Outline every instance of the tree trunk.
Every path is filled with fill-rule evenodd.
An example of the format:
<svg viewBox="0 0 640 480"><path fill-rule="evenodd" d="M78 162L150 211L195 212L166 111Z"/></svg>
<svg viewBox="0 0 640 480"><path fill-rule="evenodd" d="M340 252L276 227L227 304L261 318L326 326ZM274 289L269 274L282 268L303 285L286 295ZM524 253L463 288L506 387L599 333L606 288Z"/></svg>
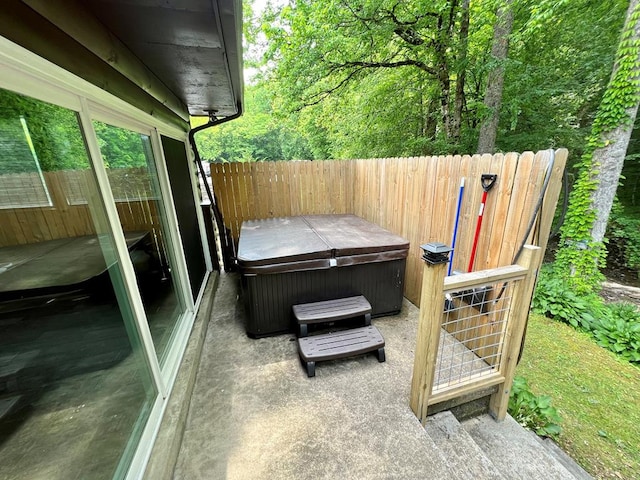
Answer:
<svg viewBox="0 0 640 480"><path fill-rule="evenodd" d="M621 124L612 130L602 132L600 139L604 146L596 149L593 153L593 162L594 168L591 177L596 183L596 188L591 195L591 205L596 215L591 231L591 236L594 242L603 242L609 216L614 200L640 101L640 28L638 0L631 0L628 9L623 31L629 30L630 34L628 38L622 38L608 88L620 88L620 82L625 82L627 87L636 89L635 104L626 106L625 117ZM622 50L633 49L627 54L631 56L628 60L633 66L625 76L628 78L618 78L621 65L624 60Z"/></svg>
<svg viewBox="0 0 640 480"><path fill-rule="evenodd" d="M461 133L462 113L464 102L465 75L467 66L468 41L469 27L469 6L470 0L463 0L461 8L462 10L462 16L460 24L459 39L459 54L457 64L456 89L454 103L454 110L452 114L451 139L454 143L459 143Z"/></svg>
<svg viewBox="0 0 640 480"><path fill-rule="evenodd" d="M493 38L491 55L492 62L496 62L496 66L489 71L484 103L489 112L488 117L482 122L479 134L477 153L494 153L502 96L504 77L504 63L508 56L508 49L509 37L513 25L514 15L512 6L513 0L505 0L503 6L498 9Z"/></svg>
<svg viewBox="0 0 640 480"><path fill-rule="evenodd" d="M457 0L452 2L448 16L440 15L438 18L436 39L433 43L435 62L437 69L437 79L440 90L440 101L442 125L446 141L451 138L451 114L450 110L451 90L451 83L449 63L447 55L447 51L450 45L450 34L451 22L454 16L454 11L457 5Z"/></svg>
<svg viewBox="0 0 640 480"><path fill-rule="evenodd" d="M606 248L603 240L609 216L615 195L628 144L640 101L640 0L630 1L610 80L597 112L580 166L580 172L569 199L569 208L562 228L561 247L557 250L554 265L554 272L565 281L570 289L580 294L593 293L604 279L600 269L606 257Z"/></svg>
<svg viewBox="0 0 640 480"><path fill-rule="evenodd" d="M438 120L438 114L439 110L438 101L436 97L431 97L428 102L427 106L427 110L425 115L424 124L422 135L426 138L430 140L435 140L437 130Z"/></svg>
<svg viewBox="0 0 640 480"><path fill-rule="evenodd" d="M442 121L446 139L448 142L451 137L451 119L449 101L450 103L450 97L451 81L449 75L448 69L446 69L446 63L442 63L440 73L438 76L438 80L441 91L440 95L441 111Z"/></svg>

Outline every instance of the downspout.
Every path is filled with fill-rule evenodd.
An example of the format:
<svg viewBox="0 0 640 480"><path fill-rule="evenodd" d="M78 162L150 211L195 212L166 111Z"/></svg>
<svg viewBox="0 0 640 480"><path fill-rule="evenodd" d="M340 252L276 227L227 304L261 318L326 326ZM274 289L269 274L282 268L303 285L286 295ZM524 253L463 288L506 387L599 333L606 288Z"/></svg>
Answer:
<svg viewBox="0 0 640 480"><path fill-rule="evenodd" d="M189 142L194 153L195 162L204 184L206 192L210 202L210 211L218 230L222 247L222 259L225 271L229 271L233 269L233 262L230 260L233 255L233 247L227 234L227 230L224 225L222 215L217 205L215 195L210 187L206 177L199 152L195 140L195 134L206 129L217 126L240 117L243 113L240 101L237 105L237 113L218 119L212 112L207 123L191 129L188 133Z"/></svg>

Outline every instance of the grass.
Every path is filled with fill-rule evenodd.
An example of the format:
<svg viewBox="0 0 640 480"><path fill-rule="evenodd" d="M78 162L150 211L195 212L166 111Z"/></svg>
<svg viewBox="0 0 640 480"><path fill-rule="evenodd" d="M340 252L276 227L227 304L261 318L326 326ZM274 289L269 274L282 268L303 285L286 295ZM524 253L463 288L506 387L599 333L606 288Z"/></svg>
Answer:
<svg viewBox="0 0 640 480"><path fill-rule="evenodd" d="M524 353L516 373L525 377L534 393L549 395L562 418L562 432L558 440L560 446L595 478L610 479L625 479L638 478L640 469L640 369L620 360L612 353L600 347L586 334L577 331L568 325L553 321L533 313L530 317Z"/></svg>

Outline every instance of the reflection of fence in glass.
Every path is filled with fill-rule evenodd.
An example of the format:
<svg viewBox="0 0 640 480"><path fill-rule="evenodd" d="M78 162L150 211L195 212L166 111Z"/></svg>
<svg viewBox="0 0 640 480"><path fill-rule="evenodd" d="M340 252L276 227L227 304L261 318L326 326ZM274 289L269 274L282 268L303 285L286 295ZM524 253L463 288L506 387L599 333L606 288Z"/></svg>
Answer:
<svg viewBox="0 0 640 480"><path fill-rule="evenodd" d="M92 172L85 170L65 170L54 172L46 172L42 174L35 172L0 174L0 208L15 208L48 207L53 206L51 199L50 190L56 190L56 186L61 191L68 205L84 205L88 203L91 181L88 177ZM129 169L107 169L113 193L116 202L122 202L140 200L157 200L158 196L154 191L146 168L133 168Z"/></svg>
<svg viewBox="0 0 640 480"><path fill-rule="evenodd" d="M43 182L41 176L37 173L32 172L30 173L24 173L4 175L0 175L0 209L6 209L19 208L46 207L51 206L51 203L46 186Z"/></svg>
<svg viewBox="0 0 640 480"><path fill-rule="evenodd" d="M0 208L23 208L52 206L51 198L42 174L39 163L27 125L23 117L10 119L0 119Z"/></svg>
<svg viewBox="0 0 640 480"><path fill-rule="evenodd" d="M39 206L28 207L23 200L22 208L0 208L0 226L13 226L8 228L0 228L0 247L28 243L32 243L61 238L95 234L95 230L90 215L91 206L101 201L97 196L93 171L88 170L63 170L42 173L53 203L43 208ZM122 196L115 199L124 232L149 231L159 224L158 199L152 195L151 182L145 169L133 169L135 172L127 177L126 187L119 185L115 193ZM22 177L29 174L0 175L0 188L15 190L20 188ZM154 237L161 235L157 232ZM124 171L117 174L123 175ZM131 191L126 191L127 186Z"/></svg>
<svg viewBox="0 0 640 480"><path fill-rule="evenodd" d="M125 168L107 169L107 174L109 178L114 198L116 202L122 202L140 200L157 200L158 197L153 188L148 170L145 166L138 168ZM60 181L64 182L66 199L69 205L79 205L87 203L87 181L85 176L89 172L81 171L64 171Z"/></svg>

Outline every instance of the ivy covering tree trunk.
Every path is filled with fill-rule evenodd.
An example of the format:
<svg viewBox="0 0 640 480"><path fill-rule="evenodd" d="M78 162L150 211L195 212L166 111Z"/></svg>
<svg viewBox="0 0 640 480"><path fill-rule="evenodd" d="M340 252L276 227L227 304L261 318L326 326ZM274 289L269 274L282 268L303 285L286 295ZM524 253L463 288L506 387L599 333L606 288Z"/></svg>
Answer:
<svg viewBox="0 0 640 480"><path fill-rule="evenodd" d="M600 271L606 255L604 235L618 184L627 148L640 101L640 0L631 0L628 9L610 81L597 113L585 153L581 159L579 176L570 197L568 214L561 232L561 247L556 254L555 271L569 281L572 288L581 293L588 293L599 287L603 277Z"/></svg>

